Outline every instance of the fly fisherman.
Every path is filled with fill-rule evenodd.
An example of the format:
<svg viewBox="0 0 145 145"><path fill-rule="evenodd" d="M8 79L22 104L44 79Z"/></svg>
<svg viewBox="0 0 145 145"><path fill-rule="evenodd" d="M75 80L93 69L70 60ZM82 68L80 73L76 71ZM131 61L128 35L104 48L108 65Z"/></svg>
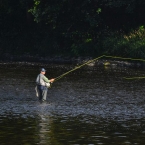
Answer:
<svg viewBox="0 0 145 145"><path fill-rule="evenodd" d="M42 68L40 73L37 77L36 82L37 86L36 87L36 93L38 98L39 96L39 100L42 101L46 101L47 93L49 85L50 87L50 82L51 84L54 80L55 79L50 79L50 80L45 76L46 70L43 68Z"/></svg>

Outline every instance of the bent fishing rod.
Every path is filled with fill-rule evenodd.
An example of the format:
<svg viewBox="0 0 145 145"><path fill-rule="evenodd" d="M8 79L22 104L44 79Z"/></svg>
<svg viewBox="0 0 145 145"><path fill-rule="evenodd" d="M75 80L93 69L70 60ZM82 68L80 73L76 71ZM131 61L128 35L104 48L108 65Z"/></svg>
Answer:
<svg viewBox="0 0 145 145"><path fill-rule="evenodd" d="M57 81L63 77L76 70L88 64L90 64L90 63L102 58L112 58L116 59L127 60L140 61L145 62L145 60L143 59L141 59L127 58L115 56L111 56L103 55L101 56L100 56L94 59L88 61L78 66L77 66L73 69L55 78L54 82ZM128 77L122 77L125 79L141 79L145 78L145 76L143 77L132 77L128 78L130 77L126 78Z"/></svg>
<svg viewBox="0 0 145 145"><path fill-rule="evenodd" d="M75 68L59 76L55 78L55 82L56 81L60 79L66 75L84 66L94 61L103 57L105 55L98 57L94 59L88 61L83 64L80 65L75 67Z"/></svg>

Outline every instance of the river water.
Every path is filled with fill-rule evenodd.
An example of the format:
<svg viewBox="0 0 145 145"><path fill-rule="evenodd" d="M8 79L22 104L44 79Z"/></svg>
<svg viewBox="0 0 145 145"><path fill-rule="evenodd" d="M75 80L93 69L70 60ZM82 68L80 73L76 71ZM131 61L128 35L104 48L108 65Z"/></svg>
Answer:
<svg viewBox="0 0 145 145"><path fill-rule="evenodd" d="M54 83L48 92L47 102L43 103L38 101L38 99L35 95L35 79L39 72L39 67L45 67L47 70L46 76L49 78L54 78L74 68L74 65L50 65L44 64L22 63L0 63L0 109L0 145L76 145L145 145L145 79L127 80L122 77L145 76L145 70L121 67L96 67L86 66L67 75Z"/></svg>

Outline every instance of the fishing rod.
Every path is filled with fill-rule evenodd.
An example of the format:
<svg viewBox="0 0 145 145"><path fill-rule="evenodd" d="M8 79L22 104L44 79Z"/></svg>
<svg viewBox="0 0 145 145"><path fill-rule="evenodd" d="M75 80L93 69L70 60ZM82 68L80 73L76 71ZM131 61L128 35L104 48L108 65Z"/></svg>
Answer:
<svg viewBox="0 0 145 145"><path fill-rule="evenodd" d="M66 75L84 66L94 61L103 57L105 56L103 55L101 56L96 58L88 61L83 64L80 65L75 67L75 68L59 76L55 78L55 82L56 81L60 79Z"/></svg>
<svg viewBox="0 0 145 145"><path fill-rule="evenodd" d="M130 58L126 58L115 56L111 56L104 55L100 56L94 59L88 61L83 64L80 65L75 67L75 68L57 77L56 77L54 81L56 81L60 79L66 75L67 75L72 72L90 63L102 58L112 58L116 59L127 60L140 61L145 62L145 60L143 59L138 59ZM128 77L122 77L125 79L131 79L129 80L134 79L144 79L145 77L132 77L128 78L130 77L126 78Z"/></svg>

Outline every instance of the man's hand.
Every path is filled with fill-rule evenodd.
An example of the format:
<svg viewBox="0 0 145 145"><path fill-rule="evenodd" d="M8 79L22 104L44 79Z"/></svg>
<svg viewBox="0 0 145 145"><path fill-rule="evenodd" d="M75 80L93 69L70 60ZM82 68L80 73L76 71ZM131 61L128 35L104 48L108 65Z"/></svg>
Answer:
<svg viewBox="0 0 145 145"><path fill-rule="evenodd" d="M55 79L50 79L51 84L53 82L54 82Z"/></svg>

